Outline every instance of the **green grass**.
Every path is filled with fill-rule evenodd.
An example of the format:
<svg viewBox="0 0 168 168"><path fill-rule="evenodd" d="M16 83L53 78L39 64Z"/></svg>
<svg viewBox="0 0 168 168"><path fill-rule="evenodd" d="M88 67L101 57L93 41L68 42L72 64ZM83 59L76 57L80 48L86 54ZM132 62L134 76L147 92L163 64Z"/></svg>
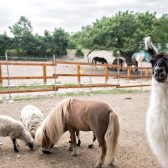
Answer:
<svg viewBox="0 0 168 168"><path fill-rule="evenodd" d="M41 95L28 95L20 96L22 95L17 96L17 95L13 97L13 99L14 101L27 100L39 99L55 97L55 96L59 97L72 96L72 97L75 96L90 96L94 95L111 94L126 94L135 93L150 92L145 90L144 91L140 91L140 89L124 89L126 88L122 89L115 88L113 89L107 90L87 91L70 92L64 93L57 93L56 91L56 95L53 91L53 94ZM3 102L3 98L2 100L0 100L1 104ZM39 86L38 87L39 89Z"/></svg>

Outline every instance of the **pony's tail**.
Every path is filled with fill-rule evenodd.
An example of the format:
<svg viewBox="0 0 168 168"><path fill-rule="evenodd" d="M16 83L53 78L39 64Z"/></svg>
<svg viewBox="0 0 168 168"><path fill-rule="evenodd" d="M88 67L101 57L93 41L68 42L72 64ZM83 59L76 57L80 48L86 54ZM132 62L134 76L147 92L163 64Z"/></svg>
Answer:
<svg viewBox="0 0 168 168"><path fill-rule="evenodd" d="M119 130L119 122L117 114L113 112L111 112L109 118L109 122L107 130L105 134L105 139L106 143L107 151L104 163L105 166L108 166L113 164L114 156L116 148L118 142Z"/></svg>

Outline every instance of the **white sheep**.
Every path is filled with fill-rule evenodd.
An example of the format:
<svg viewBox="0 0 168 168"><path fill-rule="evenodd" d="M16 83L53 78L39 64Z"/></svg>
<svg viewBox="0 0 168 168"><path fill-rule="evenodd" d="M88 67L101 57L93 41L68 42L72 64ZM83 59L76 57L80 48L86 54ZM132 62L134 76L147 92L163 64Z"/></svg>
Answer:
<svg viewBox="0 0 168 168"><path fill-rule="evenodd" d="M35 137L35 133L38 127L39 127L43 120L43 114L38 108L33 105L26 105L21 111L21 120L26 129L30 133L33 138Z"/></svg>
<svg viewBox="0 0 168 168"><path fill-rule="evenodd" d="M23 141L28 145L31 150L33 149L34 141L31 136L29 132L26 130L21 122L14 119L8 116L2 115L0 115L0 135L1 137L5 137L9 136L11 139L13 143L14 149L15 152L19 152L17 148L17 144L16 140L19 139Z"/></svg>

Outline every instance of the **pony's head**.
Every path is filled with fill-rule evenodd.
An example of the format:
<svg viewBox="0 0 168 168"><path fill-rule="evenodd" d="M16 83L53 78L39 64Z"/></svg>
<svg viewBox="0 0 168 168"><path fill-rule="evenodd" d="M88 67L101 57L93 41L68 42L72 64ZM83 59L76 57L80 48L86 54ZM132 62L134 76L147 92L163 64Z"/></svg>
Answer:
<svg viewBox="0 0 168 168"><path fill-rule="evenodd" d="M68 108L71 101L71 99L66 99L68 100L63 101L56 106L50 113L48 116L42 123L38 128L35 134L35 142L42 147L42 150L44 154L49 153L49 151L52 147L52 146L56 144L60 137L65 131L66 130L65 121L68 115Z"/></svg>
<svg viewBox="0 0 168 168"><path fill-rule="evenodd" d="M168 78L167 80L168 74L168 53L161 53L153 57L151 61L150 61L152 65L152 73L153 77L156 81L164 83L164 82L168 82Z"/></svg>
<svg viewBox="0 0 168 168"><path fill-rule="evenodd" d="M51 147L52 149L53 144L50 139L46 129L45 125L41 125L43 126L40 126L37 130L35 134L35 142L42 147L42 152L45 154L49 154L50 152Z"/></svg>

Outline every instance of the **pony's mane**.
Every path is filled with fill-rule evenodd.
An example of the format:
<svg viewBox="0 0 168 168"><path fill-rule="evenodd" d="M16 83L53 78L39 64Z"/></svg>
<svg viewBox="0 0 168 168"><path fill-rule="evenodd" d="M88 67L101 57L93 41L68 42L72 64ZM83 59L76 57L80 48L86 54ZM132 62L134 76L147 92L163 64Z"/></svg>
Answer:
<svg viewBox="0 0 168 168"><path fill-rule="evenodd" d="M37 129L36 136L36 142L41 145L43 140L44 134L48 134L46 135L48 139L49 139L51 144L56 144L56 143L59 139L62 134L64 133L65 129L65 123L66 119L68 116L69 110L69 106L72 99L69 98L61 102L53 109L52 110L47 117L42 123L40 127Z"/></svg>

